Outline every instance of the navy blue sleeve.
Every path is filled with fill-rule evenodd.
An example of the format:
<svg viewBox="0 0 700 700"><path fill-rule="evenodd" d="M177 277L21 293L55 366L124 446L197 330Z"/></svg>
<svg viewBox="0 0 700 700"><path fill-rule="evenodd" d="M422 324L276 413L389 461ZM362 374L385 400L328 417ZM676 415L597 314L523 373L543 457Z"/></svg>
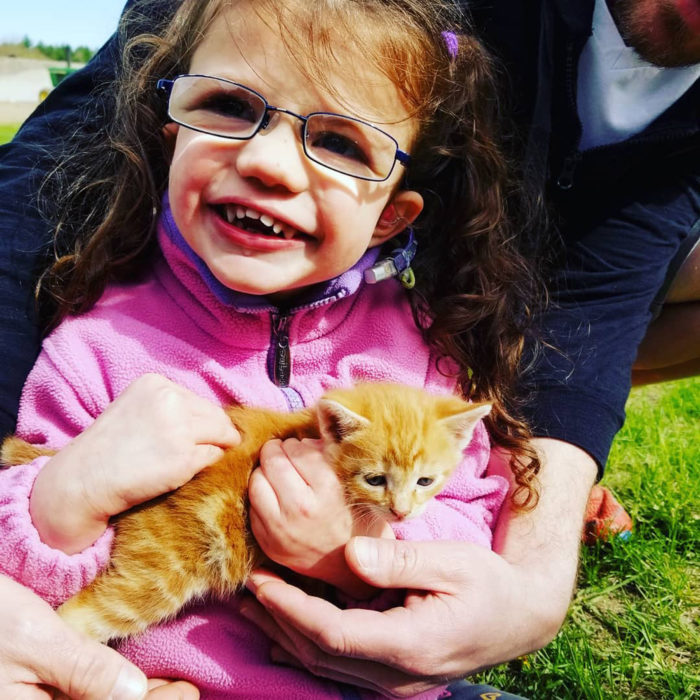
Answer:
<svg viewBox="0 0 700 700"><path fill-rule="evenodd" d="M668 273L680 251L697 238L700 228L700 167L698 163L690 173L672 175L647 173L646 185L638 187L588 226L583 235L566 243L563 260L557 267L551 287L552 303L541 322L543 338L555 348L545 348L531 378L532 390L525 412L536 435L555 438L581 447L595 459L602 474L613 438L624 422L624 408L631 386L631 370L640 343L650 322L662 303Z"/></svg>
<svg viewBox="0 0 700 700"><path fill-rule="evenodd" d="M21 389L40 348L41 333L38 327L34 303L34 289L38 275L50 252L50 227L37 208L37 192L67 136L77 129L99 130L107 123L109 110L106 106L118 68L121 47L119 34L115 33L84 68L63 80L48 96L25 122L11 143L0 147L0 438L14 431ZM154 24L169 16L181 0L161 0L147 3L142 12L135 16L131 31L137 33L150 30ZM138 4L138 0L127 0L124 11Z"/></svg>
<svg viewBox="0 0 700 700"><path fill-rule="evenodd" d="M34 305L34 289L40 264L47 259L50 237L49 225L41 216L37 206L37 191L52 163L52 156L60 146L64 136L87 119L98 120L101 112L98 105L90 105L89 96L99 81L109 80L114 77L117 39L114 35L85 68L62 81L24 123L13 141L0 147L0 347L2 351L2 362L0 366L0 437L12 432L15 426L19 398L23 384L41 346Z"/></svg>

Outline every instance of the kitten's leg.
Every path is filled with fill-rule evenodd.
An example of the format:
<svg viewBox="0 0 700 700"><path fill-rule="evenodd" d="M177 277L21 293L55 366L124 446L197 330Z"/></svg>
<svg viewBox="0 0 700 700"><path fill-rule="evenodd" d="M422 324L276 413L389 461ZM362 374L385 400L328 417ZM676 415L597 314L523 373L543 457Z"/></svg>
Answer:
<svg viewBox="0 0 700 700"><path fill-rule="evenodd" d="M131 636L176 615L187 602L209 590L205 571L198 565L206 548L206 536L198 525L197 520L178 507L178 501L171 496L124 514L115 524L115 534L110 564L92 583L61 606L57 612L74 628L100 641Z"/></svg>
<svg viewBox="0 0 700 700"><path fill-rule="evenodd" d="M4 440L0 449L0 465L9 467L17 465L28 464L36 458L40 456L50 456L56 453L54 450L49 450L44 448L36 447L14 436L9 436Z"/></svg>
<svg viewBox="0 0 700 700"><path fill-rule="evenodd" d="M57 612L74 628L100 641L131 636L175 616L190 601L210 593L223 596L240 588L250 570L251 552L247 540L243 502L238 488L233 494L211 484L216 477L215 468L162 500L126 514L116 523L114 544L110 564L91 584L61 606ZM235 480L227 476L229 484Z"/></svg>
<svg viewBox="0 0 700 700"><path fill-rule="evenodd" d="M188 601L207 592L207 583L191 576L175 577L172 570L168 572L151 569L147 571L137 565L133 570L120 571L118 566L111 565L88 586L58 608L57 613L75 629L99 641L106 642L114 638L125 638L144 631L148 626L162 622L176 615Z"/></svg>

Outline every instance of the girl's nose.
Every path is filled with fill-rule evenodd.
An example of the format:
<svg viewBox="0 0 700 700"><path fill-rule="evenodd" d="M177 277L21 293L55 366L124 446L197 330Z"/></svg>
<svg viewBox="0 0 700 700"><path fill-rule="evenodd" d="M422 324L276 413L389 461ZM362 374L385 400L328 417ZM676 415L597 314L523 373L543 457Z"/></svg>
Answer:
<svg viewBox="0 0 700 700"><path fill-rule="evenodd" d="M280 119L280 115L273 115L273 122L264 130L259 131L252 139L242 142L237 157L236 166L241 177L257 179L268 188L281 187L292 192L300 192L308 187L308 166L310 162L306 157L298 134L298 126L295 119Z"/></svg>

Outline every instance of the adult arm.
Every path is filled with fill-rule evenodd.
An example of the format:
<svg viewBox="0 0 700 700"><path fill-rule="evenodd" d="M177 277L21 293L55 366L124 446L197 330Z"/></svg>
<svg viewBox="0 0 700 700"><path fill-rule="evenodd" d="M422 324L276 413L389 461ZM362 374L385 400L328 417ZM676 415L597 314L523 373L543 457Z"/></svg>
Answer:
<svg viewBox="0 0 700 700"><path fill-rule="evenodd" d="M112 111L109 107L121 49L120 36L115 33L84 68L63 80L33 112L10 143L0 146L0 347L2 351L2 367L0 371L0 437L12 433L14 429L21 390L40 348L40 334L34 306L34 289L40 269L46 261L51 237L50 226L40 212L37 202L37 193L45 176L54 166L63 144L75 130L88 130L97 132L104 127ZM179 4L179 0L162 0L149 4L132 28L133 32L146 31ZM126 5L125 10L135 3L131 0Z"/></svg>
<svg viewBox="0 0 700 700"><path fill-rule="evenodd" d="M136 667L110 648L79 635L66 625L45 602L23 587L7 578L0 576L0 619L3 623L0 638L0 696L17 700L37 700L55 697L53 690L58 691L65 697L87 700L140 700L147 697L151 700L196 700L200 695L192 685L181 682L151 681L148 685L144 674ZM147 694L147 686L153 690Z"/></svg>
<svg viewBox="0 0 700 700"><path fill-rule="evenodd" d="M573 590L584 509L597 470L594 461L585 452L569 444L549 439L537 439L534 443L543 458L540 504L532 514L515 516L505 508L496 527L495 553L467 543L395 541L357 537L346 548L346 559L357 575L373 586L417 589L420 593L408 595L404 606L384 612L361 610L341 610L263 572L255 572L250 583L261 606L251 602L244 610L280 645L272 654L277 661L305 666L313 673L371 688L401 698L543 647L555 636L564 619ZM501 455L494 454L489 471L507 475L507 468Z"/></svg>
<svg viewBox="0 0 700 700"><path fill-rule="evenodd" d="M100 81L109 81L114 76L117 39L115 35L98 53L87 67L63 81L39 106L23 125L13 141L0 147L0 344L4 356L0 376L0 435L10 434L14 429L21 389L40 348L40 335L34 305L33 293L38 271L46 257L50 236L50 227L39 211L37 194L43 178L51 167L65 137L73 130L89 124L93 129L105 120L100 101L91 101L89 97Z"/></svg>

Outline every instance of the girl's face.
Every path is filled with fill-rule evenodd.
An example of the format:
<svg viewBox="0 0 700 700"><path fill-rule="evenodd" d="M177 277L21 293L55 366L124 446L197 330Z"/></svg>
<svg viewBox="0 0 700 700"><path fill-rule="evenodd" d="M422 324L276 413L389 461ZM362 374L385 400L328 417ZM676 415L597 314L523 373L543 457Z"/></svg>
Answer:
<svg viewBox="0 0 700 700"><path fill-rule="evenodd" d="M205 134L183 127L166 127L176 135L169 177L169 195L173 216L184 238L222 284L239 292L276 297L337 276L353 266L369 247L378 245L405 228L420 212L423 201L418 193L398 189L404 170L397 162L388 180L374 183L336 172L310 160L303 152L298 118L271 111L272 123L249 140L232 140ZM223 13L217 18L194 53L188 73L226 78L251 88L264 96L269 104L303 115L313 112L334 112L370 121L395 137L400 149L410 152L416 125L407 116L396 88L387 77L368 65L359 69L361 54L347 50L346 72L329 72L328 79L342 99L342 104L307 79L292 62L272 22L266 25L245 3L237 3L235 11ZM268 224L272 221L273 230L255 232L255 226L243 225L234 213L244 211Z"/></svg>

